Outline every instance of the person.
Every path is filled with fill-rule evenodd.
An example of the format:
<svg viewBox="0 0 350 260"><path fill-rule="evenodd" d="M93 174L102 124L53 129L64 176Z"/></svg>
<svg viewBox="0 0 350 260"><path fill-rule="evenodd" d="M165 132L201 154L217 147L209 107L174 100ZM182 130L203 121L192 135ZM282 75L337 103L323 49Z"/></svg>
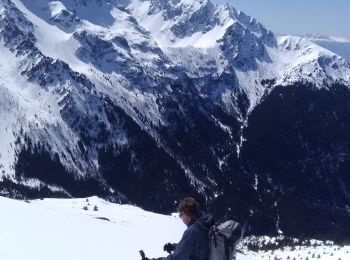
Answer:
<svg viewBox="0 0 350 260"><path fill-rule="evenodd" d="M177 209L179 213L179 216L187 227L181 239L178 244L174 244L168 243L164 246L164 251L175 251L166 257L156 258L158 259L153 258L152 260L207 260L209 251L209 245L208 232L211 227L215 222L213 217L211 214L202 212L199 209L199 205L195 199L191 197L187 197L182 200L179 204ZM143 258L146 260L148 258Z"/></svg>

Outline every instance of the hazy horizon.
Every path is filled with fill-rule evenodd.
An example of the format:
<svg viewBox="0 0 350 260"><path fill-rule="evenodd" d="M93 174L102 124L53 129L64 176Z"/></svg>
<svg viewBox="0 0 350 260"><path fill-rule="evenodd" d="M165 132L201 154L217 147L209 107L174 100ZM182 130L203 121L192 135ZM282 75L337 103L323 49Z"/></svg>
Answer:
<svg viewBox="0 0 350 260"><path fill-rule="evenodd" d="M210 0L214 3L229 3L235 8L242 11L247 14L254 17L269 29L276 33L281 34L301 35L306 34L319 34L350 39L350 23L349 19L350 1L346 0L294 0L290 1L284 0L270 0L266 1L258 0Z"/></svg>

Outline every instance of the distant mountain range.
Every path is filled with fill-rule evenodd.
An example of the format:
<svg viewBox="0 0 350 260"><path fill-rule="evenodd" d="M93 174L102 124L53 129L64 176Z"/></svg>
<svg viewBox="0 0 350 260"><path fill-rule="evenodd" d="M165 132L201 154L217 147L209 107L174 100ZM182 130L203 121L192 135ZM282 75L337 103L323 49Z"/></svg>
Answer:
<svg viewBox="0 0 350 260"><path fill-rule="evenodd" d="M194 196L218 215L226 215L249 223L251 233L337 238L350 236L350 115L350 71L348 42L311 36L277 36L254 19L228 5L213 5L209 0L59 0L2 0L0 5L0 116L0 168L1 174L0 193L9 197L82 196L98 195L113 201L131 202L150 210L167 213L173 210L178 199L186 195Z"/></svg>

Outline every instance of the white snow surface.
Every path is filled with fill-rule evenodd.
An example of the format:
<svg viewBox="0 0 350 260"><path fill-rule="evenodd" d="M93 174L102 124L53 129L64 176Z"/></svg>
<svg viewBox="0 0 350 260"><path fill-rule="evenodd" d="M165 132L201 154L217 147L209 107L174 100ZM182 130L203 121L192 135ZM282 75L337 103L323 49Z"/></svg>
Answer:
<svg viewBox="0 0 350 260"><path fill-rule="evenodd" d="M96 197L76 199L50 199L26 201L21 201L0 197L1 218L0 225L0 259L5 260L86 260L114 259L121 260L132 260L141 259L138 252L142 248L148 257L156 257L167 256L163 249L163 245L168 242L178 242L186 228L177 214L163 215L148 212L134 206L128 205L113 204ZM239 255L237 260L258 260L258 257ZM93 211L96 205L98 211ZM86 206L86 210L82 209Z"/></svg>

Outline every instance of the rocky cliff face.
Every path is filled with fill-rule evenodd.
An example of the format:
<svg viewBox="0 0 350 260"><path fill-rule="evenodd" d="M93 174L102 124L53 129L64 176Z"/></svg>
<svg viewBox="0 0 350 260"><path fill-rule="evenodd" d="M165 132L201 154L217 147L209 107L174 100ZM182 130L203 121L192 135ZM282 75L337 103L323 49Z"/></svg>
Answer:
<svg viewBox="0 0 350 260"><path fill-rule="evenodd" d="M96 194L114 201L132 202L149 209L164 212L172 211L178 199L186 195L193 195L219 215L227 215L249 223L254 233L271 234L282 232L286 234L310 236L349 236L350 200L348 192L350 181L348 174L350 144L347 137L350 130L348 119L350 66L343 58L317 45L304 37L276 36L254 19L228 5L215 6L209 1L202 0L152 1L46 1L5 0L0 3L0 114L3 119L0 123L0 143L1 193L12 197L67 196L85 196Z"/></svg>

